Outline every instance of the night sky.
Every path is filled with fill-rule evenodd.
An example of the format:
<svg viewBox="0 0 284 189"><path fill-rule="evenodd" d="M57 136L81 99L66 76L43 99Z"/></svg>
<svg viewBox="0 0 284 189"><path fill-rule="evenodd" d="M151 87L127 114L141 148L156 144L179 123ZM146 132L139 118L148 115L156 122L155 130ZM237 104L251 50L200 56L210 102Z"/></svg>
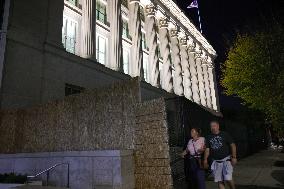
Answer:
<svg viewBox="0 0 284 189"><path fill-rule="evenodd" d="M263 25L264 22L270 22L272 18L283 25L284 15L284 0L198 0L202 23L203 34L217 52L218 56L216 60L215 59L218 80L220 77L220 66L226 59L226 53L235 37L238 32L252 32L256 30L256 26ZM194 23L199 28L197 13L196 9L188 9L186 8L193 0L176 0L176 2L185 13ZM219 87L220 99L221 107L233 107L237 108L240 107L240 101L239 99L222 95L222 90L220 86Z"/></svg>

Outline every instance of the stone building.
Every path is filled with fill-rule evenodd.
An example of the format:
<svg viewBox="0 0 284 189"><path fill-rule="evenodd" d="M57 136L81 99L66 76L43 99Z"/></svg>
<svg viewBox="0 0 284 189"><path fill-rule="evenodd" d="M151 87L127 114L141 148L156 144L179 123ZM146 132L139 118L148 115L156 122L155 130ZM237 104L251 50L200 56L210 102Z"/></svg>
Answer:
<svg viewBox="0 0 284 189"><path fill-rule="evenodd" d="M143 85L148 87L144 96L146 99L156 89L161 93L163 91L184 97L215 113L219 112L219 106L214 67L215 51L205 38L172 0L44 0L40 1L36 0L23 1L19 0L5 0L2 22L0 58L1 97L1 108L8 108L26 107L36 104L42 104L57 99L61 99L70 94L77 93L85 89L96 88L112 83L117 80L124 80L137 76L141 78Z"/></svg>
<svg viewBox="0 0 284 189"><path fill-rule="evenodd" d="M108 188L142 189L149 188L161 189L172 188L179 188L178 184L183 176L183 160L179 157L185 138L185 134L191 126L206 126L210 120L220 115L214 67L214 60L216 53L210 44L172 0L36 0L6 0L1 2L4 11L1 19L0 58L0 86L1 90L0 135L0 173L12 172L33 175L57 163L69 163L71 172L70 177L70 187L75 189ZM67 168L61 167L50 175L50 184L65 187ZM77 95L70 94L81 93Z"/></svg>

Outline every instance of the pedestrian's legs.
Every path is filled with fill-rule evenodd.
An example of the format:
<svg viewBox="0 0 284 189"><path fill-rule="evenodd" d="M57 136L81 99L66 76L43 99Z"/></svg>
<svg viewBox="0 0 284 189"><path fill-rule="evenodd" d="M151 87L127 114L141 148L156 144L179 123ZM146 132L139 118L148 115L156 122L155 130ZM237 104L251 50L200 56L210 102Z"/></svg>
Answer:
<svg viewBox="0 0 284 189"><path fill-rule="evenodd" d="M197 179L198 189L206 189L205 178L205 171L201 169L197 169L196 172L197 170L196 175L197 173Z"/></svg>
<svg viewBox="0 0 284 189"><path fill-rule="evenodd" d="M230 188L231 189L235 189L235 184L233 180L229 180L231 181L226 181L228 184Z"/></svg>
<svg viewBox="0 0 284 189"><path fill-rule="evenodd" d="M198 189L198 185L197 180L198 180L197 169L196 170L192 170L191 175L192 175L191 180L191 189Z"/></svg>
<svg viewBox="0 0 284 189"><path fill-rule="evenodd" d="M218 188L221 189L225 189L225 183L223 182L218 182Z"/></svg>

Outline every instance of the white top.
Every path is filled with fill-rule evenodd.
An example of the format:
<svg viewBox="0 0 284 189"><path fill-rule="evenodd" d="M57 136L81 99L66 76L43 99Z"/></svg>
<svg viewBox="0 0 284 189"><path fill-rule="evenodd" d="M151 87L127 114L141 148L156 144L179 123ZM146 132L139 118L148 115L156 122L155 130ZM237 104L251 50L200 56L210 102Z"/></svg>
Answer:
<svg viewBox="0 0 284 189"><path fill-rule="evenodd" d="M195 142L193 139L189 140L187 147L187 151L190 152L190 155L199 155L200 153L198 152L199 150L204 148L205 144L205 138L203 137L199 137Z"/></svg>

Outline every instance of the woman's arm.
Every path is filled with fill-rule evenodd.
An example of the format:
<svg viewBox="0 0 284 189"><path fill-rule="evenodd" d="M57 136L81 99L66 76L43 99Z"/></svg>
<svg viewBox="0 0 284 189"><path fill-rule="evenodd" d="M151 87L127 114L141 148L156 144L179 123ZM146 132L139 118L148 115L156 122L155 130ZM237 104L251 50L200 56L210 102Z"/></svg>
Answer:
<svg viewBox="0 0 284 189"><path fill-rule="evenodd" d="M180 154L182 158L185 158L186 154L190 153L189 152L188 147L189 141L186 146L186 147L181 154Z"/></svg>
<svg viewBox="0 0 284 189"><path fill-rule="evenodd" d="M198 153L202 153L205 152L206 146L204 145L199 149L197 151Z"/></svg>
<svg viewBox="0 0 284 189"><path fill-rule="evenodd" d="M184 158L186 157L184 156L188 153L187 150L185 150L181 153L181 157Z"/></svg>
<svg viewBox="0 0 284 189"><path fill-rule="evenodd" d="M203 140L201 142L201 147L198 149L197 150L198 153L202 153L205 152L206 147L205 143L205 139L203 138L199 140Z"/></svg>

